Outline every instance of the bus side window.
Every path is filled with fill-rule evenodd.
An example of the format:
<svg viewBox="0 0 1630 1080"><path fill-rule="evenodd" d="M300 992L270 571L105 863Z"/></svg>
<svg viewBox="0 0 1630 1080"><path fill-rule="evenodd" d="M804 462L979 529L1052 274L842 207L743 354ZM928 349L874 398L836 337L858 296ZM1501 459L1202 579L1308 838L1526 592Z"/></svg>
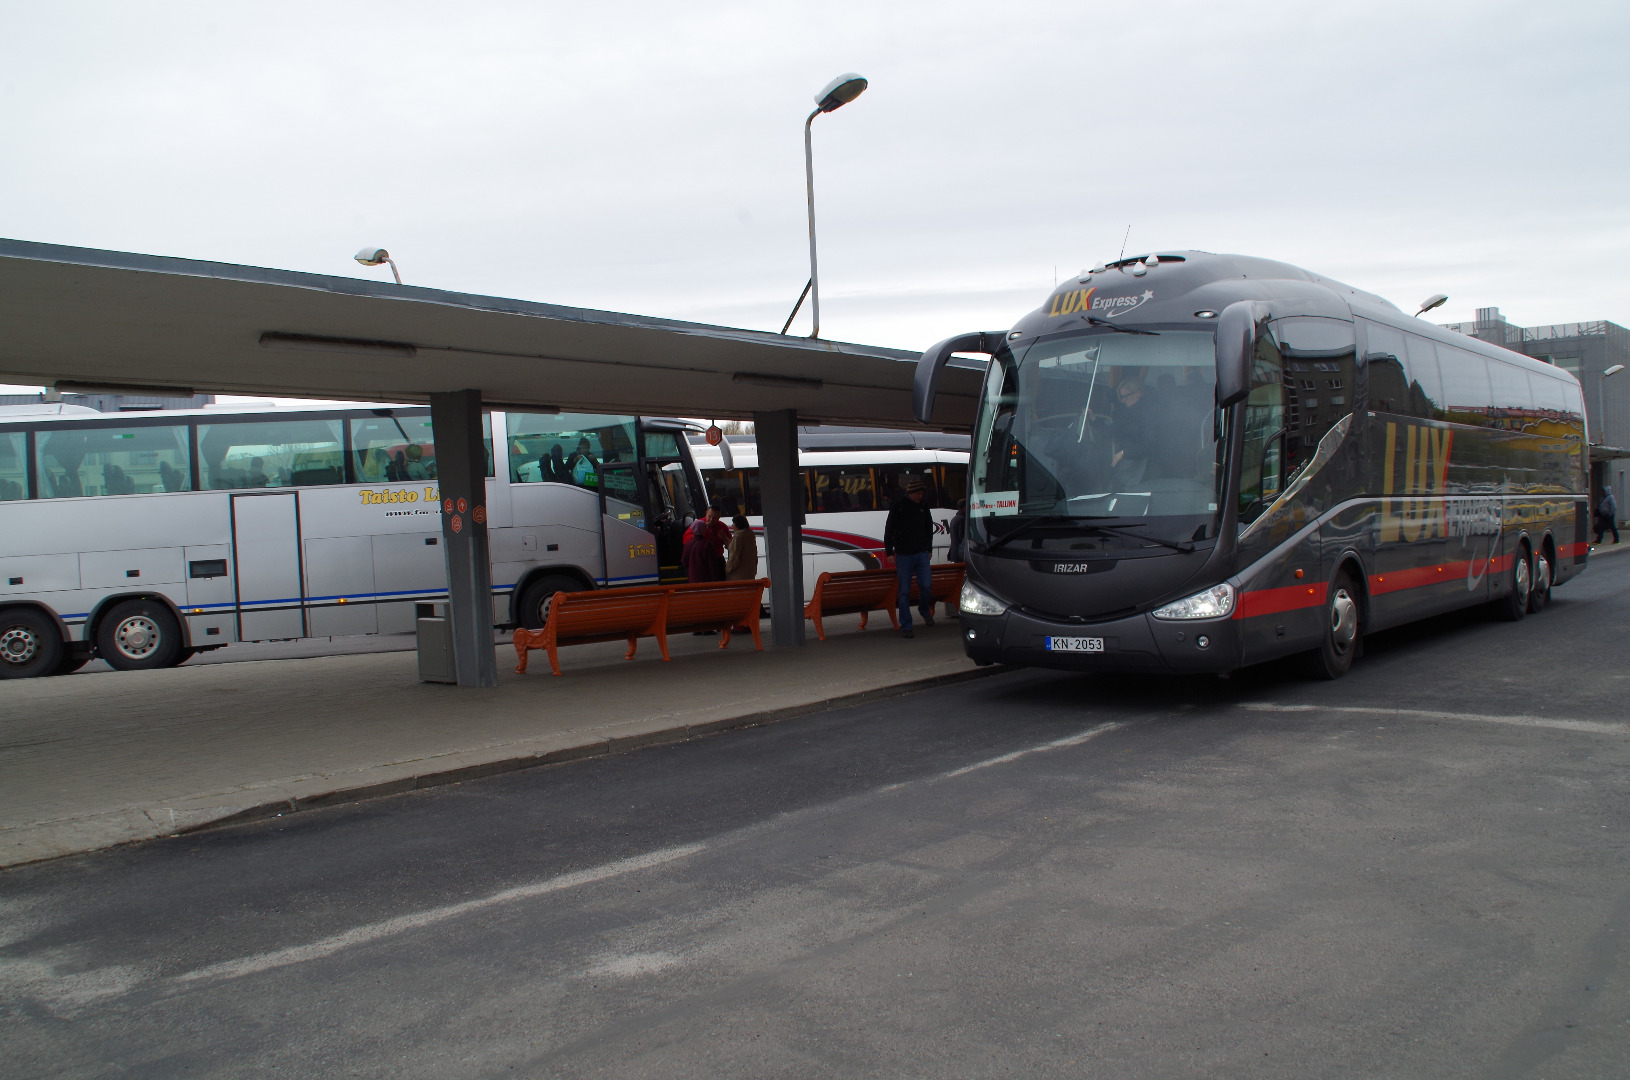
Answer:
<svg viewBox="0 0 1630 1080"><path fill-rule="evenodd" d="M1497 426L1513 430L1524 430L1535 408L1526 372L1513 365L1492 361L1488 366Z"/></svg>
<svg viewBox="0 0 1630 1080"><path fill-rule="evenodd" d="M27 488L25 453L26 437L23 432L0 433L0 501L16 501L25 499Z"/></svg>
<svg viewBox="0 0 1630 1080"><path fill-rule="evenodd" d="M37 485L41 498L139 494L191 489L186 426L152 426L106 427L74 424L37 434Z"/></svg>
<svg viewBox="0 0 1630 1080"><path fill-rule="evenodd" d="M1406 337L1406 374L1412 406L1411 414L1426 419L1441 419L1443 399L1443 386L1435 351L1432 341L1409 333Z"/></svg>
<svg viewBox="0 0 1630 1080"><path fill-rule="evenodd" d="M388 414L350 420L354 479L358 483L407 482L436 479L435 450L430 417L426 415L393 416L390 410L380 410Z"/></svg>
<svg viewBox="0 0 1630 1080"><path fill-rule="evenodd" d="M1468 425L1485 426L1489 424L1489 410L1484 403L1490 400L1491 392L1488 371L1488 362L1481 356L1455 346L1437 343L1435 348L1443 384L1443 400L1437 419Z"/></svg>
<svg viewBox="0 0 1630 1080"><path fill-rule="evenodd" d="M1375 411L1399 415L1421 415L1413 410L1410 389L1410 381L1405 369L1406 348L1404 335L1397 330L1365 321L1366 352L1365 361L1368 392L1368 408Z"/></svg>
<svg viewBox="0 0 1630 1080"><path fill-rule="evenodd" d="M943 506L954 510L967 495L967 464L948 464L939 465L941 479L940 488Z"/></svg>

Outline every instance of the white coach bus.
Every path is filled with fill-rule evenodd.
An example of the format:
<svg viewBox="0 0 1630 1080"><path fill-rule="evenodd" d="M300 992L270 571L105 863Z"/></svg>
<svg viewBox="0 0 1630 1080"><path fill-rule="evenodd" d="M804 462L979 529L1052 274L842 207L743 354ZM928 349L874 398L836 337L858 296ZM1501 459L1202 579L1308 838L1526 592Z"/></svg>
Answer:
<svg viewBox="0 0 1630 1080"><path fill-rule="evenodd" d="M945 562L949 543L948 524L966 490L968 436L936 433L823 427L801 429L799 435L804 521L802 525L805 599L821 573L893 566L883 551L883 533L889 508L902 493L907 478L923 478L936 525L932 561ZM718 504L727 521L734 514L746 515L756 531L762 526L755 443L751 437L730 437L731 467L725 468L722 452L693 436L691 448L711 502Z"/></svg>
<svg viewBox="0 0 1630 1080"><path fill-rule="evenodd" d="M410 631L418 604L447 597L434 443L428 408L349 406L106 414L69 407L0 409L0 679L72 672L94 656L126 670L173 666L199 651L241 641ZM495 615L501 625L540 626L543 604L556 591L684 579L678 564L684 532L704 494L681 422L623 416L493 411L486 416L487 505Z"/></svg>

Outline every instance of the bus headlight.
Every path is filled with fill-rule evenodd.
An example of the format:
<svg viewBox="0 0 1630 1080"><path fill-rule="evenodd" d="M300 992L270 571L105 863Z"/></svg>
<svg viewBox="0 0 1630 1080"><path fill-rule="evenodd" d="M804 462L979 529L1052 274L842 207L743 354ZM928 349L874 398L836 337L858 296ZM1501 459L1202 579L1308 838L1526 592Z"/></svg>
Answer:
<svg viewBox="0 0 1630 1080"><path fill-rule="evenodd" d="M959 606L961 611L972 615L991 616L1001 615L1006 609L1006 605L974 585L965 578L959 597Z"/></svg>
<svg viewBox="0 0 1630 1080"><path fill-rule="evenodd" d="M1208 590L1166 605L1152 612L1153 617L1168 620L1183 620L1224 618L1230 615L1234 609L1236 594L1235 587L1227 583L1222 583Z"/></svg>

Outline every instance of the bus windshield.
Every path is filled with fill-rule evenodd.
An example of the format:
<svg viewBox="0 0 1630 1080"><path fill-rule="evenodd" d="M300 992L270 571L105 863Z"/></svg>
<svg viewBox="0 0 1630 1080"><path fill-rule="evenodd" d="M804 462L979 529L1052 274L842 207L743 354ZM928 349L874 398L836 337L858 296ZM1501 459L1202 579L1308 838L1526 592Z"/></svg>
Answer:
<svg viewBox="0 0 1630 1080"><path fill-rule="evenodd" d="M1209 331L1167 330L1154 334L1128 334L1101 330L1042 339L994 355L986 381L975 437L970 509L975 538L991 546L1022 527L1027 547L1091 547L1115 552L1216 537L1222 453L1215 407L1214 337Z"/></svg>

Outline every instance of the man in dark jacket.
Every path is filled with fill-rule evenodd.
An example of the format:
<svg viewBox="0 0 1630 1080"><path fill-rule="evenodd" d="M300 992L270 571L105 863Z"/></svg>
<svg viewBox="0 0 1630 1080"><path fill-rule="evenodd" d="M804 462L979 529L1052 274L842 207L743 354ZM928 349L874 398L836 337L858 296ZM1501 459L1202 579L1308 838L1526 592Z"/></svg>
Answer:
<svg viewBox="0 0 1630 1080"><path fill-rule="evenodd" d="M914 576L918 583L918 607L926 627L934 625L930 565L934 524L931 512L925 501L926 485L922 477L909 477L904 484L904 493L889 510L884 533L885 554L894 557L899 585L897 604L902 638L914 637L910 601L910 588Z"/></svg>
<svg viewBox="0 0 1630 1080"><path fill-rule="evenodd" d="M1611 531L1613 535L1613 543L1618 544L1620 540L1617 518L1616 501L1611 490L1604 487L1602 496L1597 506L1595 528L1595 543L1600 544L1606 532Z"/></svg>

